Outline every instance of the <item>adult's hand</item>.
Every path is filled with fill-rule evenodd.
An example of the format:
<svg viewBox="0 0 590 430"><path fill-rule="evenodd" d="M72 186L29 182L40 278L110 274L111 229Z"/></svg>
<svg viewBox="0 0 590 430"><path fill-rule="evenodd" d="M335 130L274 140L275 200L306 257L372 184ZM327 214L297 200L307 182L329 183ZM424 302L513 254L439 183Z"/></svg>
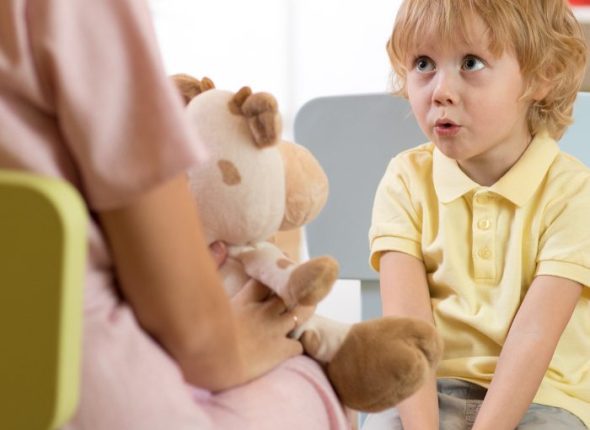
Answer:
<svg viewBox="0 0 590 430"><path fill-rule="evenodd" d="M223 265L228 255L227 247L225 243L221 241L214 241L209 247L210 252L213 259L215 263L218 268Z"/></svg>
<svg viewBox="0 0 590 430"><path fill-rule="evenodd" d="M267 372L286 359L302 353L302 345L298 340L290 338L288 334L295 329L299 321L297 315L298 307L288 311L282 300L277 295L272 295L267 287L255 280L250 280L231 300L238 327L238 334L239 350L245 365L247 381Z"/></svg>

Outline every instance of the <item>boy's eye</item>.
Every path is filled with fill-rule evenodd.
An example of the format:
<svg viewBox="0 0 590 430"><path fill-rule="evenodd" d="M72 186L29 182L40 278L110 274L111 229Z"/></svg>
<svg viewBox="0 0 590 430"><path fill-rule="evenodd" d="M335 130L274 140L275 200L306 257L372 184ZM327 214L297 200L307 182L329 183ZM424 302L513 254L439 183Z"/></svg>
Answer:
<svg viewBox="0 0 590 430"><path fill-rule="evenodd" d="M435 66L433 61L429 58L425 56L421 56L416 59L414 63L415 69L419 72L429 72L435 70Z"/></svg>
<svg viewBox="0 0 590 430"><path fill-rule="evenodd" d="M464 58L462 65L462 69L468 71L477 71L482 69L486 66L485 65L483 61L477 57L472 55L469 55Z"/></svg>

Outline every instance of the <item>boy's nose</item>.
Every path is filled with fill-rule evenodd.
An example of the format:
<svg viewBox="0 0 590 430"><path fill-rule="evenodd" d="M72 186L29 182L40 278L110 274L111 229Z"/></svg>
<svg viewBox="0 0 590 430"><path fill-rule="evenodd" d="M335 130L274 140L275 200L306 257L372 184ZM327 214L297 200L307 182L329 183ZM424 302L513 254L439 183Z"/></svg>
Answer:
<svg viewBox="0 0 590 430"><path fill-rule="evenodd" d="M433 102L437 105L452 105L458 103L458 94L456 78L452 73L440 70L437 74L435 81L435 85L432 96Z"/></svg>

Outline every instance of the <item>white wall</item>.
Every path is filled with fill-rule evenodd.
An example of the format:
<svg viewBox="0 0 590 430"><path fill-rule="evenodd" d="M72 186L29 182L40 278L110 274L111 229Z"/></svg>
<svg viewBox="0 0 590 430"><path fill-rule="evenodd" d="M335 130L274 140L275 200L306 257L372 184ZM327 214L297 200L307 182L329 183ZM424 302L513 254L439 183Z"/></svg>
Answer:
<svg viewBox="0 0 590 430"><path fill-rule="evenodd" d="M295 105L299 106L308 99L322 95L371 92L385 90L389 74L389 67L385 50L385 45L391 30L395 14L400 2L395 0L298 0L294 15L295 39L293 52L295 65L294 87L301 90L295 100Z"/></svg>
<svg viewBox="0 0 590 430"><path fill-rule="evenodd" d="M384 47L401 0L219 0L206 2L197 0L150 0L158 36L167 70L171 73L185 72L197 77L206 76L212 78L218 87L237 91L242 85L249 85L256 91L269 91L277 97L289 138L294 114L306 101L317 96L350 93L376 92L386 90L389 76L389 69Z"/></svg>
<svg viewBox="0 0 590 430"><path fill-rule="evenodd" d="M243 84L268 89L284 100L287 86L286 61L287 34L285 28L287 2L271 0L250 0L246 2L235 0L218 0L205 2L197 0L151 0L156 27L165 63L170 73L185 72L198 77L207 76L213 79L219 87L237 91Z"/></svg>

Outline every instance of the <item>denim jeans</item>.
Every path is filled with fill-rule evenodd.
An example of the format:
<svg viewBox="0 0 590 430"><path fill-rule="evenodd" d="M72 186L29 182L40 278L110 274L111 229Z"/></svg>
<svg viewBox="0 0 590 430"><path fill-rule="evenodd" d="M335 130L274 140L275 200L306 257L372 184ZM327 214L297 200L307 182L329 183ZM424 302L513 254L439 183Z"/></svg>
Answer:
<svg viewBox="0 0 590 430"><path fill-rule="evenodd" d="M480 386L464 381L453 379L440 379L437 383L440 424L440 430L470 430L474 422L487 390ZM531 404L518 426L515 430L588 430L581 420L571 413L561 408L537 404ZM367 415L361 430L404 430L397 410L393 408L380 413Z"/></svg>

